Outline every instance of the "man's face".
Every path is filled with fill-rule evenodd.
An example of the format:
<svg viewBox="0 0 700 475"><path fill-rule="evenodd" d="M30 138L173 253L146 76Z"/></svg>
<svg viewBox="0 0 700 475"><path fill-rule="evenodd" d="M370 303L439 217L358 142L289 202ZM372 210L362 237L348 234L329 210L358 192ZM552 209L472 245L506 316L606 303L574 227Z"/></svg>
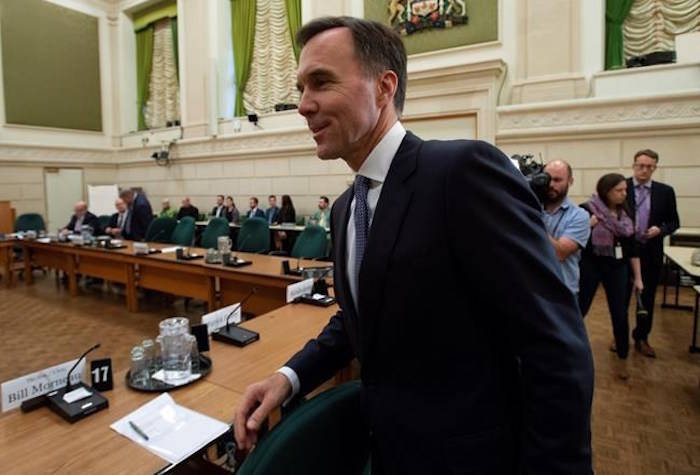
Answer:
<svg viewBox="0 0 700 475"><path fill-rule="evenodd" d="M276 197L269 197L268 202L270 207L275 207L276 205Z"/></svg>
<svg viewBox="0 0 700 475"><path fill-rule="evenodd" d="M328 206L324 199L320 199L318 204L318 208L321 210L325 210L327 207Z"/></svg>
<svg viewBox="0 0 700 475"><path fill-rule="evenodd" d="M181 203L182 207L184 207L186 208L190 206L190 200L188 199L183 199Z"/></svg>
<svg viewBox="0 0 700 475"><path fill-rule="evenodd" d="M222 206L224 202L224 198L219 196L217 196L216 201L216 205L218 206Z"/></svg>
<svg viewBox="0 0 700 475"><path fill-rule="evenodd" d="M78 217L83 217L86 213L87 209L85 205L83 204L76 204L74 207L74 214Z"/></svg>
<svg viewBox="0 0 700 475"><path fill-rule="evenodd" d="M255 200L254 199L250 199L249 201L249 205L251 209L253 209L257 207L257 204Z"/></svg>
<svg viewBox="0 0 700 475"><path fill-rule="evenodd" d="M126 205L124 201L122 199L118 199L117 201L116 199L115 206L116 208L119 213L123 213L126 209Z"/></svg>
<svg viewBox="0 0 700 475"><path fill-rule="evenodd" d="M125 194L121 199L125 202L127 206L131 205L131 204L133 200L133 195L131 195Z"/></svg>
<svg viewBox="0 0 700 475"><path fill-rule="evenodd" d="M304 47L301 53L297 77L299 89L302 94L299 106L299 113L304 117L317 145L317 156L322 159L349 158L362 153L366 148L380 116L380 108L376 97L378 90L378 81L368 77L355 55L352 34L348 28L335 28L323 32L312 38Z"/></svg>
<svg viewBox="0 0 700 475"><path fill-rule="evenodd" d="M568 168L563 164L553 163L545 166L545 171L550 174L551 179L547 195L548 201L554 203L561 201L567 196L569 187L573 182L573 178L569 176Z"/></svg>
<svg viewBox="0 0 700 475"><path fill-rule="evenodd" d="M656 162L653 158L646 155L641 155L636 158L633 166L633 170L634 176L636 180L642 183L648 182L651 178L656 168Z"/></svg>

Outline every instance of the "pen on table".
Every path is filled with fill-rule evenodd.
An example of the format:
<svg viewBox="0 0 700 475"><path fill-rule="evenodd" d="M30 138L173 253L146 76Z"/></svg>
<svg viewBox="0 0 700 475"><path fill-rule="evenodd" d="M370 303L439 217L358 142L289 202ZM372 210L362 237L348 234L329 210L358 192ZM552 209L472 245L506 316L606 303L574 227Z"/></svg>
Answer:
<svg viewBox="0 0 700 475"><path fill-rule="evenodd" d="M149 440L149 438L142 429L137 426L134 422L130 421L128 421L129 424L132 429L139 435L147 441Z"/></svg>

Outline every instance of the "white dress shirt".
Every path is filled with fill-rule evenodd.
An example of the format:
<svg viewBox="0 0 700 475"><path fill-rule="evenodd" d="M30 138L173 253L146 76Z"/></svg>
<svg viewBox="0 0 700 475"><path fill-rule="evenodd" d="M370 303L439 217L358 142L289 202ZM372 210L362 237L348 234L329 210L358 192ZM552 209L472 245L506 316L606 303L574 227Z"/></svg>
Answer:
<svg viewBox="0 0 700 475"><path fill-rule="evenodd" d="M128 209L126 209L123 213L119 213L117 224L117 226L120 230L124 230L124 229L128 215Z"/></svg>
<svg viewBox="0 0 700 475"><path fill-rule="evenodd" d="M398 120L369 154L356 174L370 179L370 184L367 199L369 215L369 229L371 235L371 228L374 212L380 197L381 191L392 162L406 134L406 130ZM355 237L356 233L354 221L355 203L354 196L350 206L350 214L347 226L347 240L346 257L347 277L355 309L359 309L358 285L353 276L357 275L355 271ZM292 399L300 390L300 382L298 376L293 369L285 366L277 370L286 376L292 387L292 393L285 403Z"/></svg>

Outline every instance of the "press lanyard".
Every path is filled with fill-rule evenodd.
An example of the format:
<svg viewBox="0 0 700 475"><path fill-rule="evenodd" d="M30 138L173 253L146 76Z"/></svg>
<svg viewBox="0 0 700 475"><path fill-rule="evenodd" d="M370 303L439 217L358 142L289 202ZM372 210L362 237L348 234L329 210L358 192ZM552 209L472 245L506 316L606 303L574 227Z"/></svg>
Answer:
<svg viewBox="0 0 700 475"><path fill-rule="evenodd" d="M554 228L551 234L553 236L552 237L556 238L556 232L563 218L566 213L567 209L563 209L561 214L558 219Z"/></svg>

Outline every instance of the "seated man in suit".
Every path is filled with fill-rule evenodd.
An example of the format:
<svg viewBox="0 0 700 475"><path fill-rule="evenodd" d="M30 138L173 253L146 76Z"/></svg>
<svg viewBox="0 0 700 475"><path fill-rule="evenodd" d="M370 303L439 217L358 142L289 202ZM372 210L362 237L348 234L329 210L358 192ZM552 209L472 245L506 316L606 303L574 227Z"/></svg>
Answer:
<svg viewBox="0 0 700 475"><path fill-rule="evenodd" d="M383 24L350 17L327 17L314 20L299 30L296 43L302 48L296 77L301 95L299 106L316 143L316 154L323 160L342 158L356 174L355 183L335 201L331 214L335 293L340 309L316 339L310 341L276 373L248 387L235 414L234 430L239 449L248 450L257 442L258 431L269 413L291 397L306 395L356 358L360 361L363 417L372 454L372 474L481 474L592 475L590 417L593 389L593 362L588 340L575 298L565 284L542 221L540 204L522 176L503 153L487 143L467 140L425 141L406 131L399 120L403 107L407 79L405 47L399 35ZM428 227L425 216L433 217Z"/></svg>
<svg viewBox="0 0 700 475"><path fill-rule="evenodd" d="M120 197L128 207L129 211L125 225L124 232L132 239L138 241L145 239L147 229L151 222L154 218L152 208L145 194L141 191L130 189L125 189L120 192Z"/></svg>
<svg viewBox="0 0 700 475"><path fill-rule="evenodd" d="M117 212L112 215L109 223L103 232L113 237L120 237L126 239L130 239L125 230L127 220L129 212L125 202L120 198L115 199L115 205Z"/></svg>
<svg viewBox="0 0 700 475"><path fill-rule="evenodd" d="M330 214L329 199L325 196L321 196L318 203L318 211L316 211L312 217L312 219L316 224L325 228L330 228Z"/></svg>
<svg viewBox="0 0 700 475"><path fill-rule="evenodd" d="M74 213L66 227L61 230L61 234L65 235L73 233L80 234L83 226L91 226L94 235L100 234L101 230L97 216L88 211L86 203L83 201L77 201L74 206Z"/></svg>
<svg viewBox="0 0 700 475"><path fill-rule="evenodd" d="M254 217L261 218L265 219L265 214L258 206L258 197L251 197L249 200L249 204L250 208L247 213L247 217L250 218Z"/></svg>
<svg viewBox="0 0 700 475"><path fill-rule="evenodd" d="M198 219L199 215L199 211L196 206L192 205L191 201L189 197L185 197L181 202L181 206L176 216L177 220L181 220L184 216L189 216L196 220Z"/></svg>
<svg viewBox="0 0 700 475"><path fill-rule="evenodd" d="M213 217L217 217L226 218L225 214L226 208L224 202L224 195L217 195L216 200L216 206L212 210L210 215Z"/></svg>
<svg viewBox="0 0 700 475"><path fill-rule="evenodd" d="M265 215L266 219L270 225L276 222L278 217L279 212L279 208L276 204L276 196L271 194L268 198L268 207L265 211Z"/></svg>

